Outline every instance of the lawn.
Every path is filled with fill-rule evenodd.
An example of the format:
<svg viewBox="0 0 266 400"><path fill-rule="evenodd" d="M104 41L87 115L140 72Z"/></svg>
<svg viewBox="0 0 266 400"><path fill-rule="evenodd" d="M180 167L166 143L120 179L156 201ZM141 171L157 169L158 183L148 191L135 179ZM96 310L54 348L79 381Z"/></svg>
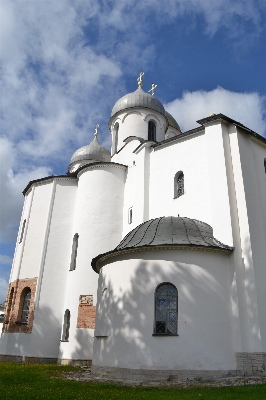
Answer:
<svg viewBox="0 0 266 400"><path fill-rule="evenodd" d="M237 399L246 400L255 400L266 399L266 385L260 385L236 387L224 387L220 388L200 387L183 389L175 387L145 387L139 386L135 387L123 386L116 384L89 382L80 382L65 380L57 376L59 372L74 370L76 368L52 365L28 364L0 363L0 396L1 400L10 399L23 399L27 400L32 399L73 399L77 400L82 399L91 400L104 399L134 399L157 400L161 399L166 400L178 399L187 400L193 399L208 400L214 399L231 400Z"/></svg>

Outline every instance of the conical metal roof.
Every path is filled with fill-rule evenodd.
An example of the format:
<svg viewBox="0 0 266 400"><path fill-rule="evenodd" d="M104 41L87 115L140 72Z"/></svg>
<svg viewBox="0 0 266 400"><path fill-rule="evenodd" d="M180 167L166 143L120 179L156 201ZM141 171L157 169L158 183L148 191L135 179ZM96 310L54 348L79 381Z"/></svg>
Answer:
<svg viewBox="0 0 266 400"><path fill-rule="evenodd" d="M88 145L82 147L77 150L76 150L71 159L71 164L77 161L91 161L106 162L110 162L111 160L111 155L109 151L99 144L99 143L96 136L93 141Z"/></svg>
<svg viewBox="0 0 266 400"><path fill-rule="evenodd" d="M117 113L122 110L135 107L142 107L151 109L156 111L164 115L165 115L165 110L161 102L154 96L148 93L144 92L140 85L137 90L131 93L129 93L119 99L115 104L112 110L111 118Z"/></svg>

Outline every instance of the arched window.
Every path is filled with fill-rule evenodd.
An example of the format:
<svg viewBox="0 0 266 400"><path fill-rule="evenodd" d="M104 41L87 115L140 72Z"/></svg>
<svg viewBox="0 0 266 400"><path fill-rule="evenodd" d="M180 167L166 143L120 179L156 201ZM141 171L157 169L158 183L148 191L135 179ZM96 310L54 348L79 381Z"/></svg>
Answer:
<svg viewBox="0 0 266 400"><path fill-rule="evenodd" d="M117 153L118 143L118 135L119 129L119 125L118 123L115 127L114 138L114 149L113 154Z"/></svg>
<svg viewBox="0 0 266 400"><path fill-rule="evenodd" d="M182 196L184 193L184 175L182 171L180 171L175 175L174 182L174 198L176 198Z"/></svg>
<svg viewBox="0 0 266 400"><path fill-rule="evenodd" d="M65 312L64 316L64 320L62 336L62 341L68 341L69 337L70 321L70 312L68 308Z"/></svg>
<svg viewBox="0 0 266 400"><path fill-rule="evenodd" d="M29 314L29 310L31 297L31 292L30 288L25 288L23 292L22 293L22 302L23 300L22 307L20 322L28 323Z"/></svg>
<svg viewBox="0 0 266 400"><path fill-rule="evenodd" d="M156 126L154 122L150 120L148 123L148 140L155 141L156 141Z"/></svg>
<svg viewBox="0 0 266 400"><path fill-rule="evenodd" d="M78 243L79 235L76 233L73 238L72 251L71 258L70 271L75 270L76 268L76 261L77 257Z"/></svg>
<svg viewBox="0 0 266 400"><path fill-rule="evenodd" d="M155 321L154 334L167 335L177 335L178 309L178 292L175 286L169 283L161 283L157 288L155 294Z"/></svg>

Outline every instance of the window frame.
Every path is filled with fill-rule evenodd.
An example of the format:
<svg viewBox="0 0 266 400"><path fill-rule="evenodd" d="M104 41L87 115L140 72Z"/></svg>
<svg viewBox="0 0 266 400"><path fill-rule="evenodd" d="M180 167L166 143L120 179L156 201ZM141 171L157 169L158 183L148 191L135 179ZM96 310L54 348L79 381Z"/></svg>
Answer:
<svg viewBox="0 0 266 400"><path fill-rule="evenodd" d="M70 271L72 271L76 270L76 269L77 263L76 265L77 259L77 253L78 249L79 235L77 232L73 237L72 247L71 260L70 267Z"/></svg>
<svg viewBox="0 0 266 400"><path fill-rule="evenodd" d="M154 321L153 332L152 336L168 336L166 337L175 336L179 336L178 331L178 291L175 285L170 282L161 282L156 288L154 294ZM156 312L158 308L157 305L157 294L158 290L164 285L166 285L170 286L175 289L176 293L176 296L170 296L166 295L167 298L176 298L176 310L175 308L176 316L176 328L175 333L168 333L170 332L163 333L157 332L157 314ZM169 320L168 316L167 318L167 322ZM167 326L166 324L166 328L167 330Z"/></svg>
<svg viewBox="0 0 266 400"><path fill-rule="evenodd" d="M24 235L26 223L26 219L24 219L23 224L22 226L20 235L19 244L22 242Z"/></svg>
<svg viewBox="0 0 266 400"><path fill-rule="evenodd" d="M184 173L183 171L179 171L175 174L174 181L174 199L178 198L184 195L185 194L184 177ZM181 193L179 190L179 181L181 177L182 179L182 184L180 185L181 189Z"/></svg>
<svg viewBox="0 0 266 400"><path fill-rule="evenodd" d="M20 319L20 323L24 324L28 324L29 323L29 319L31 300L31 290L29 287L25 287L23 291L21 297L21 306Z"/></svg>
<svg viewBox="0 0 266 400"><path fill-rule="evenodd" d="M151 141L155 141L156 143L156 129L157 131L156 122L152 119L148 121L148 140ZM152 128L153 126L154 131L152 132L151 126Z"/></svg>
<svg viewBox="0 0 266 400"><path fill-rule="evenodd" d="M70 326L71 318L71 314L69 309L66 309L64 315L63 326L61 340L59 341L64 342L69 342L69 336Z"/></svg>

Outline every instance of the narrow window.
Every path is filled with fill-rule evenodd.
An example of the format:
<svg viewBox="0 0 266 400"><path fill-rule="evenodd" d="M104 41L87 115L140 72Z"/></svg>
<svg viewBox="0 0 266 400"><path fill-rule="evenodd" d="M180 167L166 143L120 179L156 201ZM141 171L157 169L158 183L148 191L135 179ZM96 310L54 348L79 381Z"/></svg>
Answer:
<svg viewBox="0 0 266 400"><path fill-rule="evenodd" d="M118 136L119 128L119 124L117 124L115 128L115 132L114 143L114 150L113 154L117 153L118 143Z"/></svg>
<svg viewBox="0 0 266 400"><path fill-rule="evenodd" d="M19 243L21 243L23 239L26 222L26 218L23 222L22 229L21 228L21 233Z"/></svg>
<svg viewBox="0 0 266 400"><path fill-rule="evenodd" d="M131 224L132 223L133 213L133 207L131 207L130 209L129 207L128 214L128 223Z"/></svg>
<svg viewBox="0 0 266 400"><path fill-rule="evenodd" d="M31 297L31 290L28 288L26 288L23 292L23 297L22 295L23 302L22 307L21 318L21 322L28 323L29 314L29 310Z"/></svg>
<svg viewBox="0 0 266 400"><path fill-rule="evenodd" d="M266 160L265 158L264 162L265 174L266 172Z"/></svg>
<svg viewBox="0 0 266 400"><path fill-rule="evenodd" d="M169 283L163 283L158 286L155 292L155 321L154 334L169 335L177 335L178 309L178 292L175 286Z"/></svg>
<svg viewBox="0 0 266 400"><path fill-rule="evenodd" d="M70 321L70 312L68 308L65 312L64 316L64 320L62 336L62 341L68 341L69 337Z"/></svg>
<svg viewBox="0 0 266 400"><path fill-rule="evenodd" d="M174 198L180 197L181 196L185 193L184 190L184 175L182 171L180 171L175 175L174 182Z"/></svg>
<svg viewBox="0 0 266 400"><path fill-rule="evenodd" d="M154 122L153 121L149 121L148 124L148 140L155 141L156 141L156 126Z"/></svg>
<svg viewBox="0 0 266 400"><path fill-rule="evenodd" d="M71 258L70 271L75 270L76 268L77 253L78 247L78 243L79 235L76 233L73 238L72 251Z"/></svg>

